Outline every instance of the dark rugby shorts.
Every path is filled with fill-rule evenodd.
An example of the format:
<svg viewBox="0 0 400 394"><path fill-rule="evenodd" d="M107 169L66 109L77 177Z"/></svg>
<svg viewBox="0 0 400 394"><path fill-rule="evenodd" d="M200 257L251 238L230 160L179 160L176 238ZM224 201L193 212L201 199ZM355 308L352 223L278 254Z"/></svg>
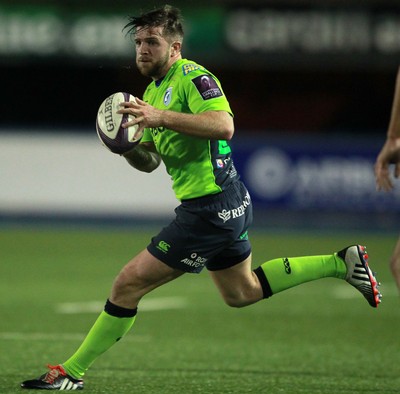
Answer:
<svg viewBox="0 0 400 394"><path fill-rule="evenodd" d="M246 259L251 253L251 246L247 235L247 231L252 222L253 216L250 195L242 182L236 181L225 190L220 193L190 200L185 200L175 209L176 217L170 224L162 229L159 234L153 237L147 248L151 254L169 266L173 268L192 273L199 273L205 267L211 271L226 269L239 263Z"/></svg>

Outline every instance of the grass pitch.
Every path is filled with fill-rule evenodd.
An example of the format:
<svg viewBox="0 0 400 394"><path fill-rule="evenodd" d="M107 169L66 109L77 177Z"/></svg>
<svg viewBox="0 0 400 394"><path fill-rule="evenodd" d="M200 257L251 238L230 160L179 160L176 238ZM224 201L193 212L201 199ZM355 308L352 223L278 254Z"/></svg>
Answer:
<svg viewBox="0 0 400 394"><path fill-rule="evenodd" d="M345 394L366 393L383 394L400 393L399 361L400 321L399 297L388 269L388 261L398 234L278 233L253 231L250 235L253 244L254 266L276 257L330 253L352 243L367 244L372 269L378 271L378 278L382 283L383 303L376 309L371 308L358 292L342 281L328 278L300 286L243 309L233 309L224 305L205 270L201 275L186 275L146 296L132 331L94 364L85 377L85 393L192 393ZM0 331L0 393L19 393L21 380L35 377L44 372L46 363L61 363L76 349L97 316L108 295L113 279L119 270L133 255L146 246L152 231L106 229L101 231L86 229L67 230L35 228L11 229L1 228L0 233L0 302L1 308Z"/></svg>

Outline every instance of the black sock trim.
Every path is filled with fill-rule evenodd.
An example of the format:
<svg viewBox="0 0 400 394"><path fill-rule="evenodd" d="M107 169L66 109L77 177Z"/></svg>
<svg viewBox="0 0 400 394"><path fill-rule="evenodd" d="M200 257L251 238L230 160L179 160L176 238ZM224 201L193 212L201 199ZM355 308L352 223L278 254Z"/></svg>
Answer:
<svg viewBox="0 0 400 394"><path fill-rule="evenodd" d="M254 272L257 276L260 282L263 292L263 299L271 297L273 294L270 285L262 268L259 266L258 268L254 269Z"/></svg>
<svg viewBox="0 0 400 394"><path fill-rule="evenodd" d="M124 318L129 317L134 317L137 313L137 308L133 309L130 309L118 306L114 304L113 304L108 298L104 308L104 311L110 315L116 317Z"/></svg>

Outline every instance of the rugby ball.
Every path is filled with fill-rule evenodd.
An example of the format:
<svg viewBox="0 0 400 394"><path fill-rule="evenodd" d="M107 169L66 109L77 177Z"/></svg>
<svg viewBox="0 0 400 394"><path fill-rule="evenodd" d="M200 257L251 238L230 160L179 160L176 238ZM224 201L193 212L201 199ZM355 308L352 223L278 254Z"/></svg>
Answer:
<svg viewBox="0 0 400 394"><path fill-rule="evenodd" d="M118 114L117 111L121 109L120 103L125 102L135 101L135 97L129 93L121 92L117 92L106 98L101 104L97 112L96 129L98 136L103 145L112 152L118 154L122 154L130 150L138 144L143 134L142 132L138 132L138 124L128 128L123 128L122 125L132 119L132 115L122 114Z"/></svg>

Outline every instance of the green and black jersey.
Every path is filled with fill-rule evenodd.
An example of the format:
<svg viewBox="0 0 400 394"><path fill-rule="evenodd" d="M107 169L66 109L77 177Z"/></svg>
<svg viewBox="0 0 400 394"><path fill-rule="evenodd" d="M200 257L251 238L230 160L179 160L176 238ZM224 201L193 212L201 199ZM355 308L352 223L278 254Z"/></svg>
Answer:
<svg viewBox="0 0 400 394"><path fill-rule="evenodd" d="M173 187L176 197L180 200L190 199L220 192L238 178L231 156L231 148L226 140L209 140L183 134L163 127L146 129L141 142L153 142L165 165L167 170L173 181ZM203 67L192 61L182 59L175 62L164 78L160 81L153 81L147 88L143 97L144 101L157 108L179 112L196 114L212 110L225 111L233 115L220 83L217 78Z"/></svg>

